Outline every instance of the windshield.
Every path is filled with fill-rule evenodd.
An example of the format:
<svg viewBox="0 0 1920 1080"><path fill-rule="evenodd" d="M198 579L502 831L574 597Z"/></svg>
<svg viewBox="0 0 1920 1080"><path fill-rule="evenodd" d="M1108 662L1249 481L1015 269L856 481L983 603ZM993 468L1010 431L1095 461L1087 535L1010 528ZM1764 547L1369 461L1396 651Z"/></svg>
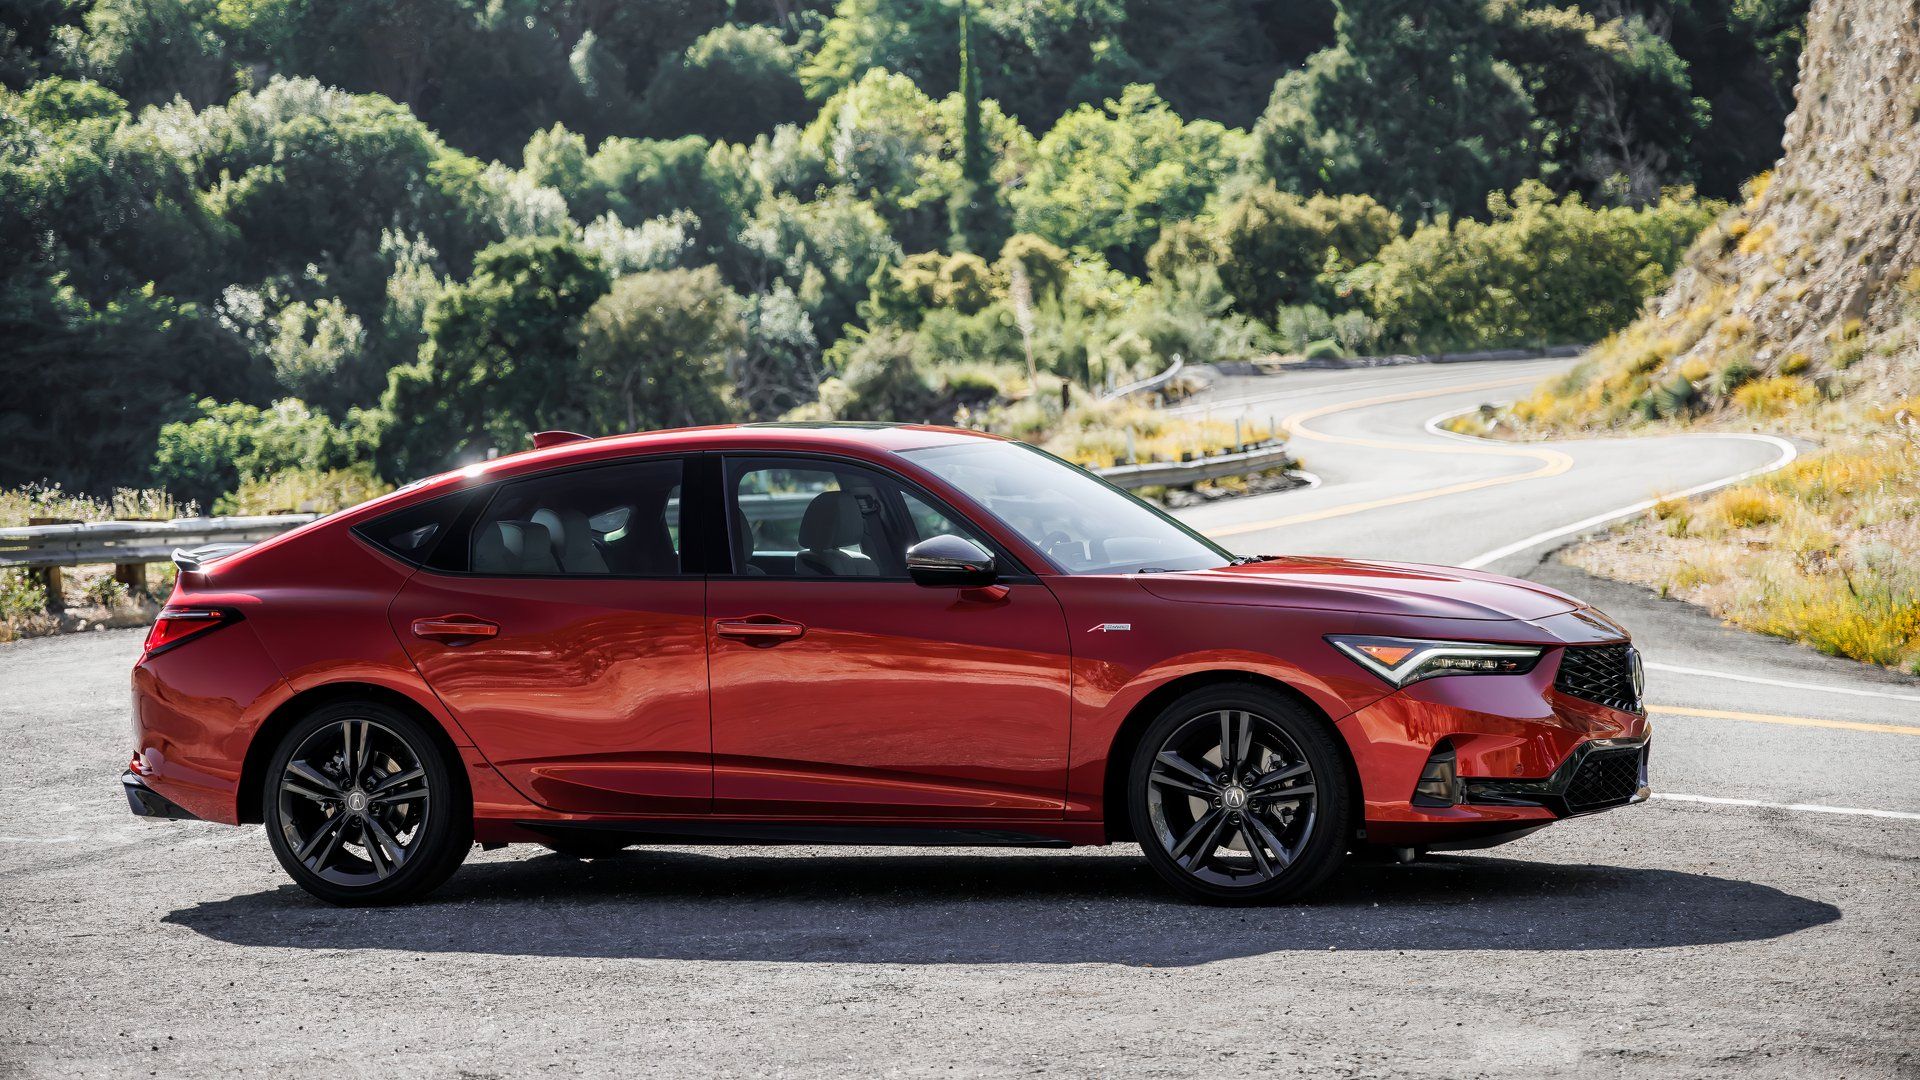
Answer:
<svg viewBox="0 0 1920 1080"><path fill-rule="evenodd" d="M1004 524L1070 574L1106 574L1215 568L1232 563L1231 555L1151 505L1094 476L1031 446L1014 442L973 441L904 452L907 457L975 499Z"/></svg>

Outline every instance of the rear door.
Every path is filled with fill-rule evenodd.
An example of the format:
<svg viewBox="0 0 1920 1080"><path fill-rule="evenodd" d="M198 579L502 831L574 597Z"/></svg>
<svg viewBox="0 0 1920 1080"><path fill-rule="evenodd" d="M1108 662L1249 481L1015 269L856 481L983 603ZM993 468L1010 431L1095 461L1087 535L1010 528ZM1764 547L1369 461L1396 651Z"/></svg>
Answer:
<svg viewBox="0 0 1920 1080"><path fill-rule="evenodd" d="M697 560L686 558L692 514L682 516L682 486L693 470L677 454L580 467L500 483L468 525L446 538L463 549L414 575L391 607L392 625L423 676L502 776L529 799L556 810L595 813L700 813L710 809L711 787L704 583Z"/></svg>

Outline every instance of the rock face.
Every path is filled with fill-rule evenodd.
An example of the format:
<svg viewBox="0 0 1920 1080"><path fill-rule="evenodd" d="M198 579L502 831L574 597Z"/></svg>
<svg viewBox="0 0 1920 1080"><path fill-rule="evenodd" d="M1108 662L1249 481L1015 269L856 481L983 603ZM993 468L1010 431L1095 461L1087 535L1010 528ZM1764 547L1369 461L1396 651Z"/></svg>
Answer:
<svg viewBox="0 0 1920 1080"><path fill-rule="evenodd" d="M1667 291L1623 337L1663 342L1667 372L1723 366L1733 350L1759 371L1828 379L1845 370L1844 385L1872 382L1891 392L1911 394L1919 378L1911 320L1920 299L1920 0L1814 0L1796 99L1776 169L1753 183L1747 203L1706 232Z"/></svg>

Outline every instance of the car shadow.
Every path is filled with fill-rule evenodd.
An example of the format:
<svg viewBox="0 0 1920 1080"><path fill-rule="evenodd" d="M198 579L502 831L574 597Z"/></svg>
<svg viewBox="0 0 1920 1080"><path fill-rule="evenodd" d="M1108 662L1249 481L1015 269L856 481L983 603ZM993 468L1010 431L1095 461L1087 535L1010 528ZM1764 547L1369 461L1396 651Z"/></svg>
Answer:
<svg viewBox="0 0 1920 1080"><path fill-rule="evenodd" d="M1759 884L1682 871L1439 856L1411 866L1353 864L1307 903L1263 908L1224 908L1187 904L1171 896L1137 855L730 855L638 850L585 864L554 855L470 865L425 903L390 909L332 909L290 885L178 909L163 920L222 942L246 946L448 952L525 956L908 964L1103 963L1163 967L1298 950L1609 950L1659 948L1769 939L1838 920L1838 908Z"/></svg>

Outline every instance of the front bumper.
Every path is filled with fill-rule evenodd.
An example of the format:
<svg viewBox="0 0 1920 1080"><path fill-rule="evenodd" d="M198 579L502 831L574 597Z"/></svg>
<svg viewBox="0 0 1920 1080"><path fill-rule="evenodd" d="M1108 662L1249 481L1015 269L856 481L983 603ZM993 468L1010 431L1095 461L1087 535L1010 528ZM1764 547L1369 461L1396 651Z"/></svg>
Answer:
<svg viewBox="0 0 1920 1080"><path fill-rule="evenodd" d="M1558 818L1588 814L1648 800L1650 796L1648 769L1651 737L1590 740L1579 745L1550 776L1540 779L1462 778L1459 802L1471 805L1533 806L1548 809Z"/></svg>
<svg viewBox="0 0 1920 1080"><path fill-rule="evenodd" d="M129 768L121 774L120 780L132 813L136 816L148 818L176 820L200 820L197 816L150 788L142 777Z"/></svg>

